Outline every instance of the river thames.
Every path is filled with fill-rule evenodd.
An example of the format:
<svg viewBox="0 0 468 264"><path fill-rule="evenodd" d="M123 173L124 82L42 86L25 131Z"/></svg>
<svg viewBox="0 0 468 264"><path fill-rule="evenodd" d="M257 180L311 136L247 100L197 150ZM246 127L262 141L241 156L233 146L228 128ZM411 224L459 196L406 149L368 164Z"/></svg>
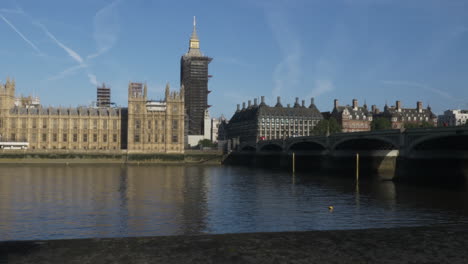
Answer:
<svg viewBox="0 0 468 264"><path fill-rule="evenodd" d="M0 240L22 240L109 237L209 234L258 232L355 229L468 223L468 195L466 186L446 187L419 187L387 181L361 180L357 186L355 180L312 173L299 173L294 176L286 172L242 167L212 166L152 165L139 166L121 165L87 165L73 164L69 166L61 165L2 165L0 172Z"/></svg>

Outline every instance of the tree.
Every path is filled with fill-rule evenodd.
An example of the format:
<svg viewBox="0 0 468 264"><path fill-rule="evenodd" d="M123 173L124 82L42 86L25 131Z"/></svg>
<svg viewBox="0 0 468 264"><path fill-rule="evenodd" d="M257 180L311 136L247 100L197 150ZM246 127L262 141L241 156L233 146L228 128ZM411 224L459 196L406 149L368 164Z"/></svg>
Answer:
<svg viewBox="0 0 468 264"><path fill-rule="evenodd" d="M389 119L384 117L375 117L371 123L371 130L384 130L391 129L391 123Z"/></svg>
<svg viewBox="0 0 468 264"><path fill-rule="evenodd" d="M430 128L434 127L434 125L426 121L422 121L421 123L409 122L405 122L403 125L404 128Z"/></svg>
<svg viewBox="0 0 468 264"><path fill-rule="evenodd" d="M341 132L341 127L338 122L334 117L332 117L328 120L324 119L318 122L314 128L313 131L314 135L327 135L327 132L331 133L329 134L337 133Z"/></svg>
<svg viewBox="0 0 468 264"><path fill-rule="evenodd" d="M329 128L330 134L335 133L340 133L342 130L341 126L338 122L334 117L331 117L329 120Z"/></svg>
<svg viewBox="0 0 468 264"><path fill-rule="evenodd" d="M199 146L204 147L214 147L217 145L215 144L208 139L203 139L199 141L198 144Z"/></svg>

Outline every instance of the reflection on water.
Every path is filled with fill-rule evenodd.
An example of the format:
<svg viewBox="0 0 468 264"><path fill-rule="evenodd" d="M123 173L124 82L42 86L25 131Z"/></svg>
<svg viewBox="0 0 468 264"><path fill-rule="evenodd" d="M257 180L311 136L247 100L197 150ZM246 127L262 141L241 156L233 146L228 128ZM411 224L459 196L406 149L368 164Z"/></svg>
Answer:
<svg viewBox="0 0 468 264"><path fill-rule="evenodd" d="M378 182L362 181L357 185L353 179L339 179L322 175L298 174L293 177L289 173L233 167L207 166L123 166L117 165L27 166L3 166L0 172L0 240L135 236L214 233L332 229L383 227L468 222L468 198L466 190L440 190L396 185L392 182ZM327 209L331 204L335 208L332 212Z"/></svg>

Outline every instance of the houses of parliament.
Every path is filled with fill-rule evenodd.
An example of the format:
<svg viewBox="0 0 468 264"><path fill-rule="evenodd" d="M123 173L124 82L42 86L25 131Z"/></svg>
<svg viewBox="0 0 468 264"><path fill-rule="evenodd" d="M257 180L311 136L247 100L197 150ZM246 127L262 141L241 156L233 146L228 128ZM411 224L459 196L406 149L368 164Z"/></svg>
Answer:
<svg viewBox="0 0 468 264"><path fill-rule="evenodd" d="M29 149L54 150L103 151L126 149L130 152L184 153L184 91L182 87L179 92L170 91L169 85L166 86L165 99L161 101L148 100L146 84L130 82L128 86L128 108L120 108L108 106L63 108L59 107L41 107L38 98L30 97L15 97L15 81L7 79L6 84L0 84L0 142L26 142Z"/></svg>
<svg viewBox="0 0 468 264"><path fill-rule="evenodd" d="M169 85L166 85L164 100L157 101L148 99L148 89L145 83L130 82L128 86L128 107L113 107L110 102L110 88L103 86L97 88L97 106L68 108L58 107L41 107L38 97L17 97L15 93L16 87L15 81L8 78L5 83L0 83L0 148L4 147L5 142L22 143L24 148L36 150L107 151L114 151L125 150L129 152L144 153L183 153L190 124L193 130L199 130L202 125L201 114L208 108L207 101L207 94L208 64L211 59L202 55L199 49L199 43L194 21L194 27L189 43L189 51L181 58L181 88L177 91L171 91ZM202 68L198 67L199 61L203 61Z"/></svg>

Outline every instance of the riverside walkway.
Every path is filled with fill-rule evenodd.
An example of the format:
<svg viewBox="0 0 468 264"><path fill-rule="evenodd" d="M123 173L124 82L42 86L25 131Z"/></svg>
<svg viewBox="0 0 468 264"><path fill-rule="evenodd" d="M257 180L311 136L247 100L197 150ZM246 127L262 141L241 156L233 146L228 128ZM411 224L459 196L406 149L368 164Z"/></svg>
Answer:
<svg viewBox="0 0 468 264"><path fill-rule="evenodd" d="M184 236L86 239L68 240L0 242L0 263L194 263L468 263L466 251L468 247L468 225L463 225L353 230L261 233Z"/></svg>

